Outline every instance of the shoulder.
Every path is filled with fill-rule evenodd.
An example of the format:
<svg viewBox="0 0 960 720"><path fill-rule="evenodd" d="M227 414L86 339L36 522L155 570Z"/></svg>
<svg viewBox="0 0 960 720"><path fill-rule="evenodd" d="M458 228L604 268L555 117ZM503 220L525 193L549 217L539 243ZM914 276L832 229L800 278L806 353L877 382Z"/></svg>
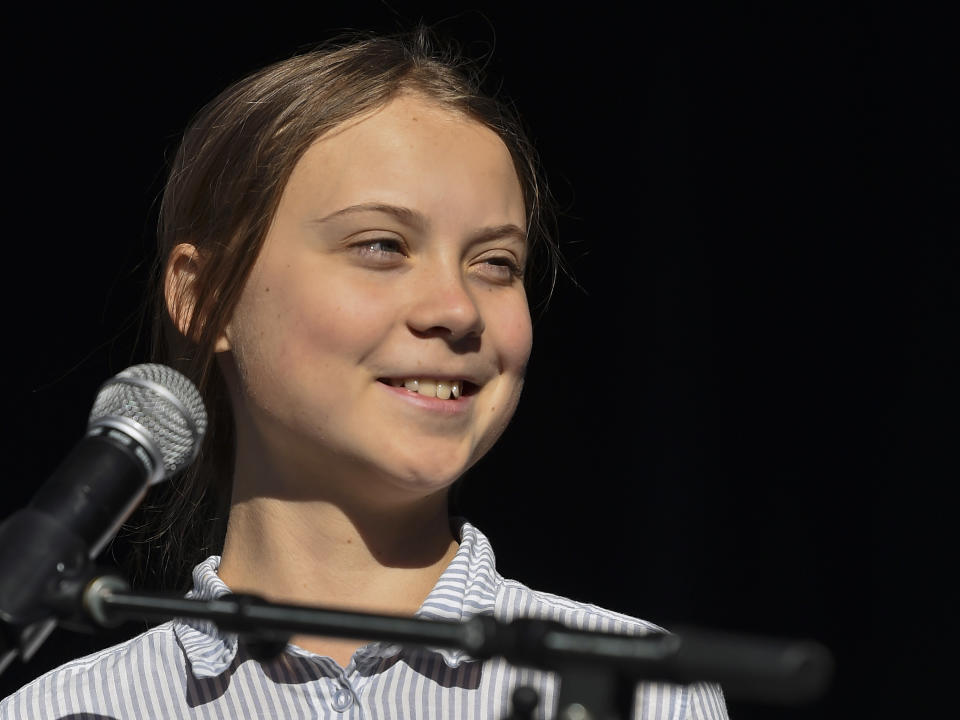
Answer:
<svg viewBox="0 0 960 720"><path fill-rule="evenodd" d="M495 613L499 620L509 621L519 617L543 619L555 621L572 628L595 631L632 634L643 634L667 631L656 624L590 603L578 601L551 593L533 589L518 581L498 576Z"/></svg>
<svg viewBox="0 0 960 720"><path fill-rule="evenodd" d="M555 621L572 628L617 633L642 634L665 631L652 623L589 603L534 589L516 580L506 578L497 570L495 556L489 539L476 527L461 519L456 519L461 545L457 556L442 579L462 596L471 613L491 613L499 620L508 622L518 618L529 618Z"/></svg>
<svg viewBox="0 0 960 720"><path fill-rule="evenodd" d="M160 683L187 671L170 622L157 626L127 641L66 663L37 678L0 702L0 720L43 720L81 714L90 714L103 717L125 717L135 714Z"/></svg>

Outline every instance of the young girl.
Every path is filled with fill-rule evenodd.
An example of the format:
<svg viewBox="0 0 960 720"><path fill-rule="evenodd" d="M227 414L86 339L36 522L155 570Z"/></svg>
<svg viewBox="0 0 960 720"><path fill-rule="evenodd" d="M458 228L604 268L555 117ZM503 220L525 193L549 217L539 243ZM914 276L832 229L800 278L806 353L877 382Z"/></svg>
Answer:
<svg viewBox="0 0 960 720"><path fill-rule="evenodd" d="M272 601L460 621L482 612L506 621L520 616L554 619L574 627L630 633L658 630L643 621L531 589L497 574L490 545L480 530L447 511L450 486L488 451L507 426L519 399L532 340L527 288L538 256L552 274L557 256L546 232L545 191L529 144L509 109L485 95L456 58L440 56L420 32L409 38L365 37L325 47L270 66L233 85L201 111L183 138L164 194L160 228L164 336L155 359L187 373L204 395L210 425L199 461L168 485L168 496L144 532L162 541L142 561L156 572L143 583L175 588L192 577L192 597L211 598L231 592L254 593ZM125 643L70 663L31 683L0 706L3 718L53 718L88 713L106 717L501 718L509 714L512 689L527 684L539 692L538 718L555 717L558 677L494 660L480 662L461 652L297 635L277 659L265 663L252 658L236 636L187 618L165 623ZM718 687L642 683L636 691L637 718L721 718L727 716Z"/></svg>

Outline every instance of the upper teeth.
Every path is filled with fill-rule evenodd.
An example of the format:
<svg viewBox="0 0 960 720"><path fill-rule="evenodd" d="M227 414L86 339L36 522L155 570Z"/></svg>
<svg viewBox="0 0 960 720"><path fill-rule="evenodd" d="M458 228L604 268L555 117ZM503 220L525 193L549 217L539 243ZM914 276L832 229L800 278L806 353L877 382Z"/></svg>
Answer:
<svg viewBox="0 0 960 720"><path fill-rule="evenodd" d="M423 378L410 378L405 380L389 380L391 385L404 387L408 390L429 397L436 397L442 399L457 398L461 396L463 381L438 380Z"/></svg>

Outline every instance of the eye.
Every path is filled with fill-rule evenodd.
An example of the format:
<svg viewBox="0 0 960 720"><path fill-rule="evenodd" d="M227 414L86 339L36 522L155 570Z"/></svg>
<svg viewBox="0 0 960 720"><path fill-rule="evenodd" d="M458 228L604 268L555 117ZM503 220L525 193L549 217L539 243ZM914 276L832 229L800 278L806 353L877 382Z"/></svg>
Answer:
<svg viewBox="0 0 960 720"><path fill-rule="evenodd" d="M483 277L497 282L508 283L523 276L523 269L515 257L511 254L496 254L482 257L478 259L474 266Z"/></svg>
<svg viewBox="0 0 960 720"><path fill-rule="evenodd" d="M377 239L362 242L353 246L364 254L397 254L404 255L402 244L399 240L391 239Z"/></svg>
<svg viewBox="0 0 960 720"><path fill-rule="evenodd" d="M406 257L406 251L402 241L394 238L377 238L362 240L350 245L350 251L356 255L362 260L379 265L391 265L399 262Z"/></svg>

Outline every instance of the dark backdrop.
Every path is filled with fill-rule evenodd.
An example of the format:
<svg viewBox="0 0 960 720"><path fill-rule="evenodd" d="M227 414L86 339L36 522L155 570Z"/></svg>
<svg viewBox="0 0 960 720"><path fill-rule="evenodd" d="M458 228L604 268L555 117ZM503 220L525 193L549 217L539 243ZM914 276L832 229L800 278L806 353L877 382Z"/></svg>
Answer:
<svg viewBox="0 0 960 720"><path fill-rule="evenodd" d="M957 202L954 24L913 6L779 4L776 10L740 3L628 11L601 4L569 11L491 7L433 10L396 3L352 3L354 10L269 9L197 13L164 8L138 14L53 12L10 18L6 31L5 356L8 366L4 515L22 506L82 434L98 383L144 357L136 326L152 253L155 212L168 158L191 114L231 80L348 27L393 30L421 18L456 36L473 55L494 49L488 70L527 119L561 205L560 239L580 287L561 279L551 306L535 325L536 343L523 402L507 435L464 485L464 513L491 536L502 572L544 589L656 621L821 640L834 651L839 668L830 693L815 706L787 709L729 701L734 718L880 717L937 706L953 669L947 661L957 628L952 507L945 493L956 478L955 356L947 351L956 332ZM127 636L126 629L93 638L59 629L29 665L11 667L0 679L2 696L49 668ZM556 551L546 558L539 549L546 535Z"/></svg>

